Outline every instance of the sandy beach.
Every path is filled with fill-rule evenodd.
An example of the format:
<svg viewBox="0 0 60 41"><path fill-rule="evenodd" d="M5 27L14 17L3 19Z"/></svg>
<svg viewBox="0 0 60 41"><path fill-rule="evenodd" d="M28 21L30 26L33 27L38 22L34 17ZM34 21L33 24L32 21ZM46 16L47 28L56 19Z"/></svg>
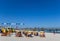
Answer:
<svg viewBox="0 0 60 41"><path fill-rule="evenodd" d="M4 36L0 36L0 41L60 41L60 34L55 34L55 35L52 33L45 33L46 37L42 38L44 37L35 36L31 38L29 37L13 37L15 36L8 37Z"/></svg>

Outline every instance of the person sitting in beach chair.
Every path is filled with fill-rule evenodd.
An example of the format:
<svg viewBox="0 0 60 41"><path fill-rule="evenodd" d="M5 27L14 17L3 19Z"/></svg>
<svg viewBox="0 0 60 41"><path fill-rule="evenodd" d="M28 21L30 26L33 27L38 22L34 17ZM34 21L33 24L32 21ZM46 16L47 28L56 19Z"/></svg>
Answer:
<svg viewBox="0 0 60 41"><path fill-rule="evenodd" d="M27 37L33 37L32 34L33 33L29 31L27 34Z"/></svg>
<svg viewBox="0 0 60 41"><path fill-rule="evenodd" d="M34 36L38 36L38 32L34 32Z"/></svg>
<svg viewBox="0 0 60 41"><path fill-rule="evenodd" d="M44 31L40 31L40 37L45 37L45 32Z"/></svg>
<svg viewBox="0 0 60 41"><path fill-rule="evenodd" d="M16 33L16 37L22 37L22 35L21 31L17 31Z"/></svg>
<svg viewBox="0 0 60 41"><path fill-rule="evenodd" d="M27 34L28 32L27 31L23 31L23 33L27 38Z"/></svg>

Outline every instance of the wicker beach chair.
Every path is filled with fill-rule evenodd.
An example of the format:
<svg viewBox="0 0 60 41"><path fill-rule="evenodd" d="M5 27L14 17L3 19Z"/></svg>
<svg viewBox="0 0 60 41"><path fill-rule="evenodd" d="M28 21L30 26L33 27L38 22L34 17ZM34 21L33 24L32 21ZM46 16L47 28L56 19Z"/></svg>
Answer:
<svg viewBox="0 0 60 41"><path fill-rule="evenodd" d="M16 31L16 37L22 37L22 32L20 31Z"/></svg>
<svg viewBox="0 0 60 41"><path fill-rule="evenodd" d="M34 36L38 36L39 35L38 32L34 32Z"/></svg>
<svg viewBox="0 0 60 41"><path fill-rule="evenodd" d="M45 37L45 32L44 31L40 31L40 37Z"/></svg>
<svg viewBox="0 0 60 41"><path fill-rule="evenodd" d="M1 36L7 36L7 32L5 28L2 28L2 32Z"/></svg>

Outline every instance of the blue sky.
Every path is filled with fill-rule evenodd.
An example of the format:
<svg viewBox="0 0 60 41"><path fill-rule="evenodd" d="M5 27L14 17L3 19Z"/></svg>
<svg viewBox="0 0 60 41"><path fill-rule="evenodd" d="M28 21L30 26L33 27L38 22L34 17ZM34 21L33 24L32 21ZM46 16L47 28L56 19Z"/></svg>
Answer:
<svg viewBox="0 0 60 41"><path fill-rule="evenodd" d="M10 23L14 22L17 23L15 22L23 23L26 25L24 26L33 27L37 26L44 27L60 27L60 0L0 0L0 23L5 22L12 22Z"/></svg>

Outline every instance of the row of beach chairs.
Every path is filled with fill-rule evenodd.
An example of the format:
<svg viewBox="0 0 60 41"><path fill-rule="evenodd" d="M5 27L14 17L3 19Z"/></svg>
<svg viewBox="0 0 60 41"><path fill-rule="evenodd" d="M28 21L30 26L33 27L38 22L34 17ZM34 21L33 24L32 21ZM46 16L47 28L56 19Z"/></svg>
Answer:
<svg viewBox="0 0 60 41"><path fill-rule="evenodd" d="M32 37L36 36L45 37L45 32L43 31L38 32L34 31L22 31L18 30L12 31L11 29L5 30L7 29L2 29L1 32L1 36L11 36L14 32L15 34L15 36L18 37L23 37L23 35L26 37Z"/></svg>

